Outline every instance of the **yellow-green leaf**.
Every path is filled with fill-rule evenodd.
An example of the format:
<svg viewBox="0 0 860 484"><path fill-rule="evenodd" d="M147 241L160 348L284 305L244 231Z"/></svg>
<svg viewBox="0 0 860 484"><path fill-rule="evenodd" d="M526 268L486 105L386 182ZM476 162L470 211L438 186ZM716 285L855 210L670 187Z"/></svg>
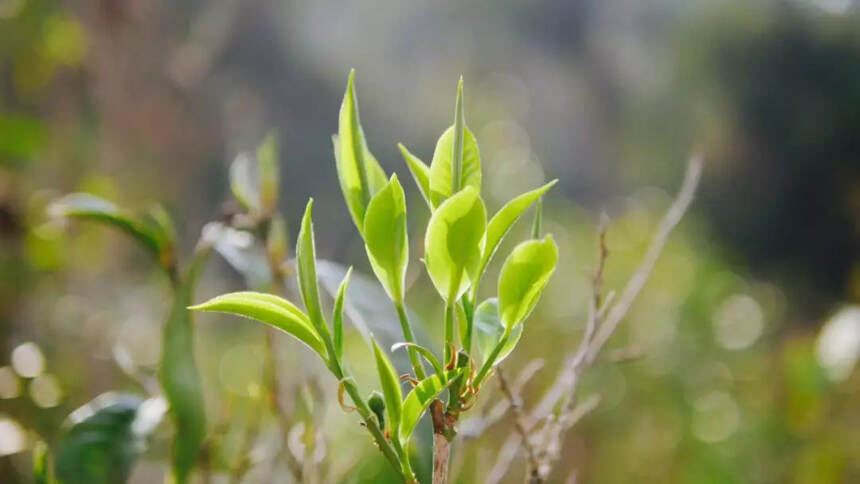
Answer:
<svg viewBox="0 0 860 484"><path fill-rule="evenodd" d="M279 329L298 339L320 355L325 360L326 351L323 343L308 317L298 308L289 301L274 295L248 291L243 291L222 295L188 309L199 311L218 312L241 316L259 321Z"/></svg>
<svg viewBox="0 0 860 484"><path fill-rule="evenodd" d="M316 271L315 245L312 221L312 215L313 199L310 199L306 207L297 241L296 250L297 270L300 293L309 318L321 338L325 338L329 336L327 324L323 315L320 299Z"/></svg>
<svg viewBox="0 0 860 484"><path fill-rule="evenodd" d="M389 424L391 429L397 429L400 421L403 402L402 392L398 375L393 365L389 359L382 351L373 338L372 343L378 372L388 415Z"/></svg>
<svg viewBox="0 0 860 484"><path fill-rule="evenodd" d="M526 210L558 181L554 180L538 188L522 194L505 204L490 220L487 225L486 237L486 241L478 274L480 278L501 242L513 225Z"/></svg>
<svg viewBox="0 0 860 484"><path fill-rule="evenodd" d="M430 196L430 168L420 159L409 151L402 143L398 143L398 147L418 187L421 194L428 206L432 209L433 207Z"/></svg>
<svg viewBox="0 0 860 484"><path fill-rule="evenodd" d="M431 402L437 398L447 386L459 376L461 370L454 370L449 372L444 376L437 374L429 377L423 380L410 391L402 405L402 415L399 424L398 435L401 443L405 446L408 442L417 424Z"/></svg>
<svg viewBox="0 0 860 484"><path fill-rule="evenodd" d="M386 181L385 173L368 148L360 122L358 105L354 85L354 70L349 74L347 87L340 110L338 135L333 140L339 181L349 211L359 231L363 229L365 210L373 195L385 185Z"/></svg>
<svg viewBox="0 0 860 484"><path fill-rule="evenodd" d="M484 205L475 188L469 186L441 204L431 217L425 237L425 261L429 275L440 295L450 302L456 301L470 286L470 277L475 275L479 267L486 224L486 213Z"/></svg>
<svg viewBox="0 0 860 484"><path fill-rule="evenodd" d="M391 180L372 199L367 208L364 223L364 234L366 251L374 272L391 299L398 303L402 302L408 259L408 243L405 196L396 175L392 175Z"/></svg>
<svg viewBox="0 0 860 484"><path fill-rule="evenodd" d="M499 309L500 319L505 327L511 330L528 316L538 301L542 291L554 271L558 258L558 252L557 247L552 237L548 235L543 240L528 240L516 246L505 261L500 273L498 285Z"/></svg>
<svg viewBox="0 0 860 484"><path fill-rule="evenodd" d="M482 367L486 363L492 352L503 336L505 328L502 324L499 316L498 299L492 298L482 302L475 311L474 320L474 326L476 330L476 340L482 359L478 367ZM490 365L495 365L500 363L512 352L522 335L523 325L516 325L506 341Z"/></svg>
<svg viewBox="0 0 860 484"><path fill-rule="evenodd" d="M452 166L452 158L454 139L454 126L450 126L440 137L436 146L430 167L429 181L430 199L433 205L437 207L453 193ZM480 155L477 143L474 136L468 128L464 128L464 142L462 157L460 188L473 187L479 192L481 188L481 172Z"/></svg>
<svg viewBox="0 0 860 484"><path fill-rule="evenodd" d="M342 360L343 350L343 319L345 295L349 282L353 267L349 267L338 289L333 310L333 341L335 350L338 360Z"/></svg>

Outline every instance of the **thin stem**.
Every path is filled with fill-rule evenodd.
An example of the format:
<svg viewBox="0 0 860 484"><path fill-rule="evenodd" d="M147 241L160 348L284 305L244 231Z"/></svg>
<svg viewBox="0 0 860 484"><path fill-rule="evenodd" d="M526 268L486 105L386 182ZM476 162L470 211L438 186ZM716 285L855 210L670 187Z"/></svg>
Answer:
<svg viewBox="0 0 860 484"><path fill-rule="evenodd" d="M492 365L503 347L506 343L511 333L511 330L506 329L502 337L493 349L476 376L473 382L473 387L478 388L483 379L492 367Z"/></svg>
<svg viewBox="0 0 860 484"><path fill-rule="evenodd" d="M416 343L415 339L407 313L402 302L395 302L395 306L405 341L409 343ZM407 352L409 356L415 376L420 380L423 380L426 376L425 369L421 360L420 356L415 348L407 347Z"/></svg>
<svg viewBox="0 0 860 484"><path fill-rule="evenodd" d="M448 480L450 449L450 443L446 436L440 433L434 433L433 438L433 463L432 484L447 484Z"/></svg>
<svg viewBox="0 0 860 484"><path fill-rule="evenodd" d="M454 319L455 303L448 301L446 304L445 312L444 347L444 360L443 364L448 364L452 359L453 355L452 353L454 337Z"/></svg>

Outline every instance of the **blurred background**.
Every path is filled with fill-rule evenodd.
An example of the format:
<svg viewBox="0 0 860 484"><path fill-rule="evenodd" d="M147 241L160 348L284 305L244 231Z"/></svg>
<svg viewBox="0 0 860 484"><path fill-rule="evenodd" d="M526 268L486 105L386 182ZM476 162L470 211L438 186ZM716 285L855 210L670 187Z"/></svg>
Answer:
<svg viewBox="0 0 860 484"><path fill-rule="evenodd" d="M307 197L315 196L317 249L324 258L371 273L337 184L331 141L349 68L355 68L361 119L371 149L386 170L403 178L415 231L429 216L397 150L400 141L428 162L438 136L451 123L457 76L465 76L466 118L480 145L488 210L552 178L561 180L545 200L545 230L554 234L562 252L561 263L516 352L504 365L512 375L538 357L546 366L523 391L524 405L534 404L583 333L599 213L610 215L607 287L620 289L634 270L663 211L671 203L689 155L702 152L707 164L699 196L664 253L648 286L609 346L641 355L622 362L602 361L588 372L582 392L601 395L601 405L566 435L552 483L576 473L579 482L860 483L860 285L860 7L853 0L733 1L336 2L103 0L0 0L0 482L30 482L33 443L55 439L69 413L108 390L142 391L129 373L153 375L160 352L160 329L169 307L168 285L147 256L126 236L93 224L57 225L44 214L49 201L72 190L99 194L137 211L161 201L176 220L186 260L205 223L219 217L229 199L228 165L239 153L254 149L270 128L281 141L282 209L294 236ZM210 433L216 440L213 477L233 460L243 430L260 407L261 328L232 318L197 317L197 358L203 376ZM290 448L301 447L309 422L320 422L313 460L324 482L380 482L392 476L352 415L344 415L335 402L336 384L306 352L285 338L280 360L287 391L281 398L302 423ZM505 420L456 446L456 482L483 482L512 426ZM418 270L421 239L413 230L409 304L422 321L423 341L438 348L440 312L429 279ZM266 416L245 482L291 482L267 449L279 438L277 426ZM160 428L131 474L133 483L162 481L169 428ZM234 265L215 256L204 274L196 299L246 287ZM371 368L362 367L363 339L351 333L348 348L366 390L376 383ZM372 308L381 293L369 283L350 295ZM429 442L417 443L420 476L429 471ZM521 482L523 457L519 454L505 482ZM493 384L478 406L502 398ZM370 317L380 325L397 323L383 315Z"/></svg>

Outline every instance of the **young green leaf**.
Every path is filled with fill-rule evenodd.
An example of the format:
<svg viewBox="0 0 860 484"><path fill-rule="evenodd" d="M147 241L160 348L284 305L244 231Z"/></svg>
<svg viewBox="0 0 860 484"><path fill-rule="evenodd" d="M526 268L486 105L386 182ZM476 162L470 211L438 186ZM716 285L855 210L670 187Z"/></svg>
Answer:
<svg viewBox="0 0 860 484"><path fill-rule="evenodd" d="M317 353L325 360L326 351L323 343L307 316L298 308L288 301L284 299L274 295L248 291L220 295L203 303L188 308L196 311L219 312L241 316L259 321L279 329L295 337Z"/></svg>
<svg viewBox="0 0 860 484"><path fill-rule="evenodd" d="M475 275L480 263L483 239L486 226L486 214L484 205L475 188L469 186L442 203L433 214L430 219L425 237L425 261L429 275L440 295L450 303L454 302L468 289L471 277Z"/></svg>
<svg viewBox="0 0 860 484"><path fill-rule="evenodd" d="M390 350L393 352L401 348L410 348L414 349L424 357L433 367L437 374L444 375L444 371L442 365L433 353L428 349L415 343L405 342L400 342L393 345Z"/></svg>
<svg viewBox="0 0 860 484"><path fill-rule="evenodd" d="M501 270L498 283L499 309L502 323L507 329L511 330L528 316L536 304L557 263L558 251L552 236L548 235L543 240L528 240L516 246L505 261Z"/></svg>
<svg viewBox="0 0 860 484"><path fill-rule="evenodd" d="M333 138L338 175L342 191L349 211L359 231L363 230L365 210L373 195L385 185L386 181L385 173L369 150L360 123L358 105L354 85L354 69L349 74L347 87L340 110L338 135Z"/></svg>
<svg viewBox="0 0 860 484"><path fill-rule="evenodd" d="M391 429L396 429L400 421L403 402L402 392L397 372L389 359L382 351L374 339L372 339L373 348L378 372L388 414Z"/></svg>
<svg viewBox="0 0 860 484"><path fill-rule="evenodd" d="M327 338L328 330L323 314L319 294L316 270L315 246L312 219L313 199L309 199L303 218L296 248L297 269L300 293L309 317L321 338Z"/></svg>
<svg viewBox="0 0 860 484"><path fill-rule="evenodd" d="M279 171L278 148L277 139L273 132L269 132L257 150L257 157L259 180L259 185L260 207L262 212L267 215L271 214L275 209L277 204L279 185Z"/></svg>
<svg viewBox="0 0 860 484"><path fill-rule="evenodd" d="M391 299L398 303L402 303L408 259L408 246L405 196L396 175L392 175L390 181L372 198L365 213L364 228L365 247L374 272Z"/></svg>
<svg viewBox="0 0 860 484"><path fill-rule="evenodd" d="M477 344L482 357L479 367L483 366L504 334L505 328L500 319L497 298L492 298L482 302L476 310L474 318L474 326L477 331L476 336ZM500 363L513 351L521 336L524 325L516 325L501 349L490 364L491 366Z"/></svg>
<svg viewBox="0 0 860 484"><path fill-rule="evenodd" d="M433 207L430 196L430 168L421 160L410 152L402 143L398 143L398 147L418 187L421 194L428 206L432 209Z"/></svg>
<svg viewBox="0 0 860 484"><path fill-rule="evenodd" d="M400 442L405 446L409 441L414 430L420 419L432 401L435 400L450 383L457 378L462 370L449 371L444 375L436 374L423 380L410 391L402 405L402 412L398 432Z"/></svg>
<svg viewBox="0 0 860 484"><path fill-rule="evenodd" d="M436 207L453 194L452 154L454 150L455 127L451 126L441 135L437 143L430 166L429 186L431 203ZM464 128L464 138L460 182L461 189L469 186L475 188L479 193L481 188L481 172L480 155L477 143L474 136L468 128Z"/></svg>
<svg viewBox="0 0 860 484"><path fill-rule="evenodd" d="M513 225L525 211L530 206L552 187L558 180L554 180L542 186L518 196L503 206L490 220L487 226L486 237L486 242L478 273L478 278L482 275L501 242Z"/></svg>
<svg viewBox="0 0 860 484"><path fill-rule="evenodd" d="M341 361L343 354L343 320L345 293L349 284L350 276L352 272L352 267L349 267L338 289L333 310L333 334L334 346L337 358Z"/></svg>
<svg viewBox="0 0 860 484"><path fill-rule="evenodd" d="M157 228L154 224L147 224L133 214L102 198L84 193L73 193L53 202L48 209L49 215L53 217L71 217L102 222L120 229L130 235L152 252L157 259L161 256L163 237L156 232Z"/></svg>

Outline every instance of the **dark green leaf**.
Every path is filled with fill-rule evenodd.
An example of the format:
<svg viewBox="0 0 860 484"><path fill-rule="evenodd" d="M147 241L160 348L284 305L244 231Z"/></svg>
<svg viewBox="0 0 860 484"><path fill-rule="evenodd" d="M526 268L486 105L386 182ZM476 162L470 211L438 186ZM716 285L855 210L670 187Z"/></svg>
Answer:
<svg viewBox="0 0 860 484"><path fill-rule="evenodd" d="M206 430L206 421L202 387L194 355L193 332L193 322L191 312L187 309L192 302L196 281L211 251L208 247L202 247L196 252L187 273L175 290L173 302L169 317L163 329L163 347L159 372L162 386L169 405L170 414L174 425L174 435L171 452L172 474L175 483L180 484L187 482L205 438Z"/></svg>
<svg viewBox="0 0 860 484"><path fill-rule="evenodd" d="M145 448L145 438L155 427L162 417L166 406L163 400L158 397L146 400L134 395L106 393L72 413L56 444L55 470L58 480L66 484L92 484L125 482L130 474L135 461Z"/></svg>
<svg viewBox="0 0 860 484"><path fill-rule="evenodd" d="M145 223L133 214L102 198L84 193L72 193L52 203L48 210L50 215L56 217L72 217L102 222L120 229L133 237L151 252L156 258L160 257L162 249L161 240L154 227Z"/></svg>

